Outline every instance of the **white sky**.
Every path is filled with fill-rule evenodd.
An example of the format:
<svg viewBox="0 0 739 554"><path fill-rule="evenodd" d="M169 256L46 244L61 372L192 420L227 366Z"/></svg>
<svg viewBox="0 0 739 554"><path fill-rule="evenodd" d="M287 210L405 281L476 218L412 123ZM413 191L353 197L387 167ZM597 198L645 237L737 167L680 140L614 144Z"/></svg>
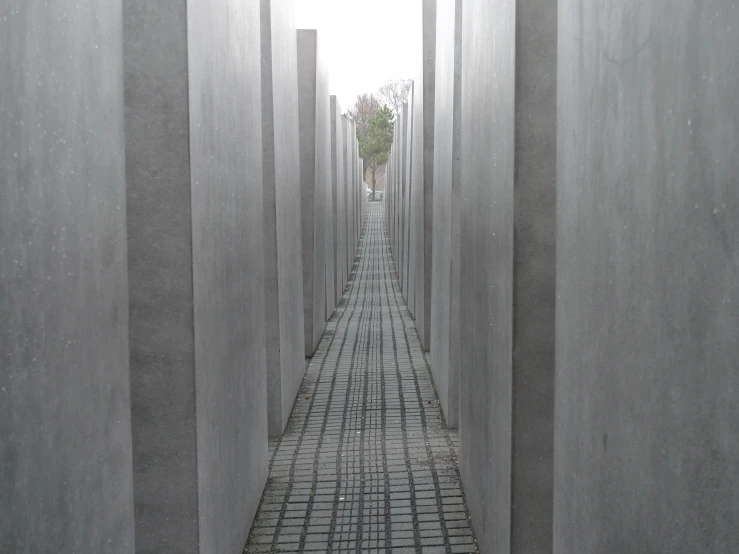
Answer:
<svg viewBox="0 0 739 554"><path fill-rule="evenodd" d="M343 111L349 108L358 94L374 92L387 80L398 77L412 78L415 72L416 37L421 27L410 23L419 20L416 11L419 0L295 0L296 27L300 29L318 29L330 70L330 92L337 95Z"/></svg>

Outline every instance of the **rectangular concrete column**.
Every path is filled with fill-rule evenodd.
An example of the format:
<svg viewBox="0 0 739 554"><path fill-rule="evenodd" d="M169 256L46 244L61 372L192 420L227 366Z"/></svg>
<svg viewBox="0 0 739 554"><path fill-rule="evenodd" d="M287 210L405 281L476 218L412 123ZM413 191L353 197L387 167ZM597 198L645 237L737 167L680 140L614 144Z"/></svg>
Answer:
<svg viewBox="0 0 739 554"><path fill-rule="evenodd" d="M341 299L346 281L346 230L345 191L344 154L343 150L344 134L341 107L336 96L332 95L330 99L331 105L331 167L333 196L332 215L336 228L334 235L333 251L335 270L335 303L337 306Z"/></svg>
<svg viewBox="0 0 739 554"><path fill-rule="evenodd" d="M391 218L391 205L392 203L391 196L393 188L392 180L393 176L392 166L393 162L393 145L391 144L390 152L387 161L385 170L386 174L385 191L384 189L383 200L384 204L383 206L386 228L386 232L388 236L388 240L390 245L392 244L392 233L390 224Z"/></svg>
<svg viewBox="0 0 739 554"><path fill-rule="evenodd" d="M355 233L356 223L356 214L354 208L356 194L355 193L355 173L356 161L354 155L355 125L353 120L348 120L347 150L347 156L348 162L347 171L348 183L347 181L348 195L348 210L350 225L347 234L349 242L349 263L350 273L353 267L356 253Z"/></svg>
<svg viewBox="0 0 739 554"><path fill-rule="evenodd" d="M401 146L402 150L401 159L401 189L400 198L401 204L400 227L400 263L401 267L399 276L403 298L408 302L408 273L409 239L410 188L409 181L410 173L411 141L412 105L413 85L409 97L410 104L407 102L403 104L401 119Z"/></svg>
<svg viewBox="0 0 739 554"><path fill-rule="evenodd" d="M354 257L354 246L352 243L352 235L351 231L353 223L352 210L351 211L352 200L351 175L352 167L351 148L350 144L352 129L351 120L346 117L342 117L343 129L343 138L342 142L344 174L344 187L345 193L344 208L346 220L346 229L345 233L346 237L346 268L347 282L351 273Z"/></svg>
<svg viewBox="0 0 739 554"><path fill-rule="evenodd" d="M402 177L400 169L402 161L402 113L396 116L396 121L394 137L395 158L394 163L395 184L393 206L393 242L394 262L399 277L400 275L401 247L400 232L401 197L402 183Z"/></svg>
<svg viewBox="0 0 739 554"><path fill-rule="evenodd" d="M329 189L331 183L330 162L330 112L328 88L328 72L319 42L317 30L297 30L299 119L302 227L303 275L305 336L305 355L311 358L321 338L327 321L326 283L328 266L327 229Z"/></svg>
<svg viewBox="0 0 739 554"><path fill-rule="evenodd" d="M205 3L180 0L154 4L143 0L124 2L124 54L126 117L126 153L131 370L137 552L237 552L244 547L267 475L267 397L265 359L263 170L259 3L242 4L236 0L221 0Z"/></svg>
<svg viewBox="0 0 739 554"><path fill-rule="evenodd" d="M332 162L331 131L331 118L330 97L326 88L327 99L325 115L322 115L321 127L325 127L326 135L325 140L326 144L325 157L322 161L324 167L322 172L326 194L324 216L326 220L325 227L326 274L325 287L325 313L324 317L327 322L336 307L336 271L334 251L335 244L336 224L334 216L334 193L331 166Z"/></svg>
<svg viewBox="0 0 739 554"><path fill-rule="evenodd" d="M401 107L400 113L397 117L398 123L398 131L397 135L398 145L398 154L396 162L397 180L396 205L396 233L397 253L396 264L398 272L399 285L402 291L403 284L402 273L403 245L403 239L402 224L404 211L403 194L403 164L405 148L403 119L403 111Z"/></svg>
<svg viewBox="0 0 739 554"><path fill-rule="evenodd" d="M395 189L396 191L395 175L396 139L397 120L395 121L393 135L393 143L391 147L391 151L387 165L387 183L384 198L386 214L386 225L389 243L392 253L393 259L395 256L394 227Z"/></svg>
<svg viewBox="0 0 739 554"><path fill-rule="evenodd" d="M128 303L126 261L126 217L124 131L120 1L82 0L73 7L61 2L4 2L0 14L0 552L105 552L125 554L134 553L134 530L128 344Z"/></svg>
<svg viewBox="0 0 739 554"><path fill-rule="evenodd" d="M353 169L352 177L353 203L353 216L354 220L353 237L353 241L355 252L358 246L361 221L361 216L359 211L360 191L359 174L360 170L359 161L359 148L357 134L357 125L354 120L352 123L352 147Z"/></svg>
<svg viewBox="0 0 739 554"><path fill-rule="evenodd" d="M552 551L552 472L554 372L556 105L557 4L549 0L518 2L511 0L465 0L462 18L461 267L461 333L460 466L473 524L481 551L523 553Z"/></svg>
<svg viewBox="0 0 739 554"><path fill-rule="evenodd" d="M462 18L463 0L437 0L437 23L435 89L433 228L433 241L430 364L436 388L449 427L457 427L459 419L460 334L460 279L459 268L461 244L459 231L461 201L460 180L461 106L461 70Z"/></svg>
<svg viewBox="0 0 739 554"><path fill-rule="evenodd" d="M261 0L262 96L262 121L264 193L265 281L265 329L267 340L267 384L268 430L270 436L282 435L304 375L305 340L303 310L301 201L298 128L297 51L293 0Z"/></svg>
<svg viewBox="0 0 739 554"><path fill-rule="evenodd" d="M739 415L737 407L739 344L739 105L739 4L733 1L655 3L559 0L557 299L554 552L558 554L616 552L730 553L739 551Z"/></svg>
<svg viewBox="0 0 739 554"><path fill-rule="evenodd" d="M437 0L422 0L422 48L421 63L415 81L419 85L413 89L414 98L413 103L414 114L413 139L413 153L411 185L414 198L412 208L413 212L411 249L412 281L409 292L413 297L414 312L416 320L416 329L422 346L426 351L430 351L431 321L433 215L434 167L435 74L436 70L436 20Z"/></svg>
<svg viewBox="0 0 739 554"><path fill-rule="evenodd" d="M361 192L359 197L360 199L361 217L362 215L361 222L359 225L359 231L361 235L364 224L364 215L367 208L367 186L365 185L364 174L364 159L360 157L359 162L359 189Z"/></svg>

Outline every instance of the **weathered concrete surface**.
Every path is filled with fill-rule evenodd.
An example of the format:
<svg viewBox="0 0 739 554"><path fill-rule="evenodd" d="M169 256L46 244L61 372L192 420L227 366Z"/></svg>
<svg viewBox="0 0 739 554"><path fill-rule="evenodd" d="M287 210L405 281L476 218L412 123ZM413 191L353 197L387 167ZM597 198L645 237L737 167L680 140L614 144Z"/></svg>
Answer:
<svg viewBox="0 0 739 554"><path fill-rule="evenodd" d="M459 257L461 247L459 230L461 202L460 180L461 104L461 56L463 0L437 0L437 33L436 44L434 154L433 233L430 364L440 402L448 425L453 428L457 427L459 418L459 350L460 302Z"/></svg>
<svg viewBox="0 0 739 554"><path fill-rule="evenodd" d="M737 409L739 334L739 104L736 54L739 50L739 5L731 0L670 3L621 2L560 0L558 150L557 305L554 552L558 554L609 552L733 553L739 550L739 416Z"/></svg>
<svg viewBox="0 0 739 554"><path fill-rule="evenodd" d="M265 329L267 340L267 383L268 429L270 436L282 435L304 375L304 327L303 310L301 206L298 125L297 50L293 0L261 0L262 90L262 118L265 237Z"/></svg>
<svg viewBox="0 0 739 554"><path fill-rule="evenodd" d="M436 20L437 0L422 0L421 29L421 54L413 92L412 165L411 186L412 192L411 241L409 262L411 267L409 293L411 297L409 304L413 307L419 339L425 351L430 351L432 272L434 137L436 50Z"/></svg>
<svg viewBox="0 0 739 554"><path fill-rule="evenodd" d="M358 215L356 211L357 193L357 185L356 181L357 167L357 154L358 148L356 134L356 122L352 120L350 124L351 129L349 142L351 163L350 170L350 205L352 226L351 233L352 257L351 265L353 266L356 255L358 236L357 230L358 220Z"/></svg>
<svg viewBox="0 0 739 554"><path fill-rule="evenodd" d="M189 28L196 22L203 30L192 37L189 49L191 175L193 207L193 279L195 291L195 341L198 412L198 463L200 514L200 543L202 552L235 552L246 536L266 479L267 452L265 446L266 433L264 308L262 168L260 69L260 5L232 0L220 0L203 4L188 2ZM210 195L219 190L216 203Z"/></svg>
<svg viewBox="0 0 739 554"><path fill-rule="evenodd" d="M353 219L354 223L353 230L353 243L355 254L359 242L360 236L361 217L359 212L360 190L359 174L360 170L359 161L359 147L357 135L357 126L356 121L352 121L352 158L353 162L352 171L352 177Z"/></svg>
<svg viewBox="0 0 739 554"><path fill-rule="evenodd" d="M263 192L260 69L260 4L245 5L234 0L220 0L203 5L182 0L153 5L139 0L124 4L126 139L129 237L130 335L137 552L236 552L243 548L267 475L267 419L264 314Z"/></svg>
<svg viewBox="0 0 739 554"><path fill-rule="evenodd" d="M402 163L402 146L400 138L402 135L402 113L396 117L393 146L394 152L393 175L393 190L392 222L393 234L393 256L396 269L400 277L400 264L401 244L400 235L401 195L402 185L400 168ZM400 280L401 285L402 287L402 280Z"/></svg>
<svg viewBox="0 0 739 554"><path fill-rule="evenodd" d="M330 99L331 135L331 179L333 196L332 209L332 216L335 226L335 231L333 239L333 251L335 270L335 288L336 294L335 305L338 305L341 299L346 281L346 254L347 250L346 239L346 180L344 166L344 135L341 108L336 96L332 95Z"/></svg>
<svg viewBox="0 0 739 554"><path fill-rule="evenodd" d="M346 221L346 267L347 283L351 272L356 249L352 243L352 236L351 232L353 221L351 209L352 201L352 190L351 185L352 179L351 175L352 167L352 162L350 141L352 130L352 121L347 117L342 117L343 129L344 138L342 142L344 171L345 189L345 198L344 205Z"/></svg>
<svg viewBox="0 0 739 554"><path fill-rule="evenodd" d="M0 551L9 553L66 552L133 553L134 537L128 360L125 172L120 2L81 0L74 10L59 2L14 2L0 9L0 357Z"/></svg>
<svg viewBox="0 0 739 554"><path fill-rule="evenodd" d="M353 139L352 143L353 153L353 182L352 184L353 190L354 230L354 247L357 248L360 238L361 220L360 207L359 207L361 188L360 179L360 172L359 145L357 135L357 124L353 121Z"/></svg>
<svg viewBox="0 0 739 554"><path fill-rule="evenodd" d="M192 258L192 226L187 55L186 2L170 2L166 10L154 10L145 2L127 2L124 6L124 55L126 110L126 155L130 320L129 324L135 485L136 549L140 552L153 552L163 549L198 553L198 494L194 335ZM151 40L152 36L168 38L166 43Z"/></svg>
<svg viewBox="0 0 739 554"><path fill-rule="evenodd" d="M302 227L303 277L305 334L305 356L311 358L324 331L326 322L326 291L328 244L327 220L330 179L330 123L327 67L321 53L317 31L299 29L297 33L299 118Z"/></svg>
<svg viewBox="0 0 739 554"><path fill-rule="evenodd" d="M366 211L367 204L368 200L366 191L368 187L366 182L364 179L365 170L364 165L364 161L361 157L359 160L359 172L360 194L360 218L361 218L359 227L361 236L365 221Z"/></svg>
<svg viewBox="0 0 739 554"><path fill-rule="evenodd" d="M334 192L332 180L332 162L333 158L332 151L331 109L328 85L320 99L322 104L320 112L320 118L317 130L321 130L321 144L325 145L321 152L320 164L321 172L318 181L322 183L326 195L324 216L326 220L325 227L326 274L325 283L325 309L324 318L327 322L337 305L336 280L336 270L334 250L335 244L336 224L334 216Z"/></svg>
<svg viewBox="0 0 739 554"><path fill-rule="evenodd" d="M396 152L397 148L396 144L397 138L397 117L394 124L393 141L387 165L387 183L384 197L385 217L385 222L391 253L394 259L396 255L395 238L395 232L394 223L395 219L394 210L396 201L395 196L396 192L395 175Z"/></svg>
<svg viewBox="0 0 739 554"><path fill-rule="evenodd" d="M481 552L551 553L552 537L552 470L554 346L556 77L557 4L548 0L517 3L512 0L465 0L462 21L462 130L461 300L460 463L468 500Z"/></svg>
<svg viewBox="0 0 739 554"><path fill-rule="evenodd" d="M400 261L401 268L400 279L403 297L407 301L409 312L413 315L410 299L408 295L409 279L409 240L410 218L411 192L410 186L411 166L412 125L413 117L412 103L414 83L409 94L409 102L404 103L401 116L402 120L401 127L402 160L401 165L401 208L402 212L400 220L401 234Z"/></svg>

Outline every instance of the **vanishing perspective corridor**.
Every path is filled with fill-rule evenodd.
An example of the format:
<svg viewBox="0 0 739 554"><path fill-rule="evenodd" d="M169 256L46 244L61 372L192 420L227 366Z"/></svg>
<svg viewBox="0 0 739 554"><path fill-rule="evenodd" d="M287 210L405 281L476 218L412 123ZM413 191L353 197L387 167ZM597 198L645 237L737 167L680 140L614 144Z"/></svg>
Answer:
<svg viewBox="0 0 739 554"><path fill-rule="evenodd" d="M304 383L283 436L270 442L270 475L245 552L360 552L477 553L460 482L456 458L457 433L446 428L423 351L399 288L390 250L381 203L370 203L362 238L347 289L308 368Z"/></svg>

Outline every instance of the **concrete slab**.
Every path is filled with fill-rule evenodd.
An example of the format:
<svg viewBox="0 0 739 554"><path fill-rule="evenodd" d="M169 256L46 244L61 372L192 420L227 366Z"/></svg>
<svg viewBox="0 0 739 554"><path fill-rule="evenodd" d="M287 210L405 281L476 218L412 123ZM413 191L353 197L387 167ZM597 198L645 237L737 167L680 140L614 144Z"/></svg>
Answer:
<svg viewBox="0 0 739 554"><path fill-rule="evenodd" d="M461 334L460 465L473 523L481 552L550 552L552 541L552 473L554 362L555 201L556 73L557 15L555 2L536 0L525 4L508 0L465 0L462 20L462 131L461 303Z"/></svg>
<svg viewBox="0 0 739 554"><path fill-rule="evenodd" d="M459 346L461 338L459 334L460 321L459 300L460 289L459 272L459 255L461 248L459 229L461 202L460 179L461 108L461 32L463 0L437 0L437 32L434 146L433 241L430 364L440 402L449 426L456 429L459 418Z"/></svg>
<svg viewBox="0 0 739 554"><path fill-rule="evenodd" d="M342 143L344 166L344 178L345 198L344 205L346 220L346 268L347 282L352 268L355 253L355 249L352 243L352 230L353 220L351 207L352 205L352 189L351 185L352 179L352 162L350 141L352 130L351 120L344 116L342 119L344 136Z"/></svg>
<svg viewBox="0 0 739 554"><path fill-rule="evenodd" d="M411 131L412 125L412 112L413 84L409 96L409 102L403 103L401 130L402 156L401 167L401 215L400 219L401 235L400 258L401 271L400 276L403 297L408 304L409 311L413 314L408 297L409 251L410 209L411 200L410 177L411 173L412 139Z"/></svg>
<svg viewBox="0 0 739 554"><path fill-rule="evenodd" d="M138 0L124 3L124 57L126 112L126 172L128 183L128 260L130 295L130 345L137 552L236 552L243 547L267 477L267 420L264 312L264 244L259 3L243 6L234 0L218 0L205 5L181 0L160 5ZM238 9L239 19L229 16Z"/></svg>
<svg viewBox="0 0 739 554"><path fill-rule="evenodd" d="M413 308L418 336L425 351L430 351L431 317L433 220L434 124L435 112L436 34L436 0L422 0L421 54L413 94L412 167L411 186L413 191L411 231L411 266L409 294L412 297L409 302Z"/></svg>
<svg viewBox="0 0 739 554"><path fill-rule="evenodd" d="M331 107L331 167L333 196L332 217L336 227L333 244L333 251L335 270L335 306L340 302L346 281L346 221L345 194L346 188L344 164L344 134L341 107L336 96L332 95L330 99Z"/></svg>
<svg viewBox="0 0 739 554"><path fill-rule="evenodd" d="M352 178L353 218L354 222L353 235L353 242L355 253L359 242L360 236L361 216L359 210L359 196L360 192L359 175L360 170L359 161L359 147L357 135L357 125L354 120L352 123L352 151L353 167Z"/></svg>
<svg viewBox="0 0 739 554"><path fill-rule="evenodd" d="M739 189L739 73L735 59L739 48L739 4L729 1L656 4L652 3L560 0L558 145L557 299L554 553L625 552L739 552L739 417L737 410L739 343Z"/></svg>
<svg viewBox="0 0 739 554"><path fill-rule="evenodd" d="M0 342L0 545L1 552L134 552L134 535L128 344L128 305L126 263L126 215L121 26L121 2L82 0L72 10L64 3L17 2L3 5L0 21Z"/></svg>
<svg viewBox="0 0 739 554"><path fill-rule="evenodd" d="M299 29L297 35L299 118L303 255L303 273L305 340L305 356L311 357L322 336L327 321L326 284L328 265L327 261L329 232L327 231L329 188L331 182L330 163L330 121L327 66L322 54L317 31Z"/></svg>
<svg viewBox="0 0 739 554"><path fill-rule="evenodd" d="M396 117L396 122L394 138L395 157L394 162L394 184L393 217L394 238L393 251L395 265L399 275L401 271L401 244L400 219L402 211L401 207L402 177L402 173L401 169L402 163L402 113ZM402 278L400 282L402 287Z"/></svg>
<svg viewBox="0 0 739 554"><path fill-rule="evenodd" d="M297 43L294 16L294 4L292 0L261 0L262 94L262 118L265 237L265 329L267 340L267 384L268 430L270 436L282 435L304 375L305 338L303 312L301 207L298 125L297 68Z"/></svg>
<svg viewBox="0 0 739 554"><path fill-rule="evenodd" d="M349 120L349 128L347 138L347 148L348 164L347 171L348 181L347 185L348 189L348 204L350 225L348 231L349 248L350 252L349 267L351 272L353 267L356 255L356 224L357 218L355 210L356 195L355 182L356 166L355 147L356 127L353 120Z"/></svg>

